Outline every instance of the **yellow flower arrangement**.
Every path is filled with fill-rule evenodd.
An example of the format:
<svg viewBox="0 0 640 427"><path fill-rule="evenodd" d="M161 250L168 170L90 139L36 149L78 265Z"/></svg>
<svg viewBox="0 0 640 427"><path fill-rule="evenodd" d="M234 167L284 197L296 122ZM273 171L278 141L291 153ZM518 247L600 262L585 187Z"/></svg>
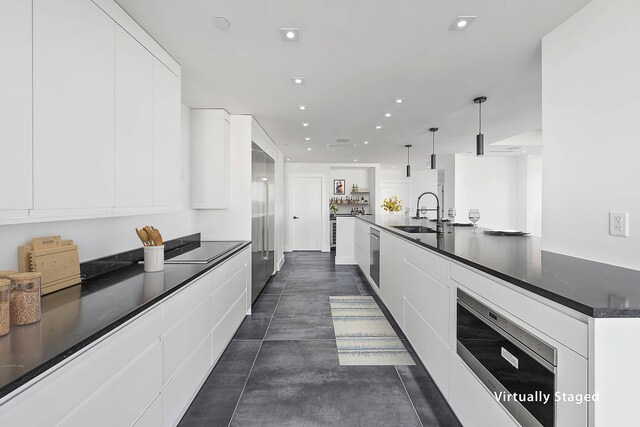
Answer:
<svg viewBox="0 0 640 427"><path fill-rule="evenodd" d="M380 206L386 211L391 212L400 212L402 209L402 201L397 198L397 196L393 196L388 199L384 199L384 203Z"/></svg>

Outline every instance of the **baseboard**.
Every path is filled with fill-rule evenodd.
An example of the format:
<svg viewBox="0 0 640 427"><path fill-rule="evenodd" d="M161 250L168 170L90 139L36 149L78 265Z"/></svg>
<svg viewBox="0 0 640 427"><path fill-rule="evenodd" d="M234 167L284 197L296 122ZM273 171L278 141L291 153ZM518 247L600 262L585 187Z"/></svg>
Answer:
<svg viewBox="0 0 640 427"><path fill-rule="evenodd" d="M338 265L357 265L357 260L354 258L340 257L336 257L335 260L335 264Z"/></svg>

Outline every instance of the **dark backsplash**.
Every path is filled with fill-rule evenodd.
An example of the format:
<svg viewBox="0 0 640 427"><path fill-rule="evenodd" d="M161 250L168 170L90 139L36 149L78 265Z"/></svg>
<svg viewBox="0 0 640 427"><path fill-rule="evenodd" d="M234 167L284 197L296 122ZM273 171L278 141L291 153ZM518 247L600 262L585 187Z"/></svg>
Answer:
<svg viewBox="0 0 640 427"><path fill-rule="evenodd" d="M135 264L143 260L143 249L139 248L133 250L127 251L97 259L80 263L81 277L83 281L90 279L109 272ZM173 251L185 246L200 242L201 238L201 233L197 233L186 236L164 242L165 249L165 253ZM177 252L183 252L178 250Z"/></svg>

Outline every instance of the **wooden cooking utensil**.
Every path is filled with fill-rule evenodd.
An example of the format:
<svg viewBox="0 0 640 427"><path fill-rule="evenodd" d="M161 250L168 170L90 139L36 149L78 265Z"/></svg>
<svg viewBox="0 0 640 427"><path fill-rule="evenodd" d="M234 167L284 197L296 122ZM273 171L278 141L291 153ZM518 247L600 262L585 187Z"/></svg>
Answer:
<svg viewBox="0 0 640 427"><path fill-rule="evenodd" d="M150 237L146 229L145 230L144 228L140 230L141 237L145 246L149 246L151 245L150 241Z"/></svg>
<svg viewBox="0 0 640 427"><path fill-rule="evenodd" d="M144 247L148 245L148 240L146 237L144 230L140 230L136 228L135 229L136 233L142 242Z"/></svg>

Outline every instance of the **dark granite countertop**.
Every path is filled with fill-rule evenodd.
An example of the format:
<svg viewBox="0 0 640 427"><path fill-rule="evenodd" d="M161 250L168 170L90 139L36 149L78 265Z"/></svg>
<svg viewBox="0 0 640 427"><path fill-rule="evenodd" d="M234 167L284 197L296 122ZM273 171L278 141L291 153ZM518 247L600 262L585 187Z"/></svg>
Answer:
<svg viewBox="0 0 640 427"><path fill-rule="evenodd" d="M42 320L32 325L11 327L10 334L0 338L0 399L15 390L150 307L161 301L187 284L249 246L251 242L237 242L242 245L220 258L208 264L166 264L163 272L145 273L142 265L132 264L85 281L81 285L68 288L42 297ZM173 250L170 257L198 247L198 242Z"/></svg>
<svg viewBox="0 0 640 427"><path fill-rule="evenodd" d="M434 234L408 234L390 226L393 225L425 225L435 229L435 221L408 219L399 215L392 220L387 217L359 217L357 218L384 229L409 241L413 242L543 297L594 318L640 317L640 271L633 270L541 250L541 238L532 236L517 237L495 236L483 234L480 228L474 234L471 227L451 227L445 223L445 233L439 238Z"/></svg>

